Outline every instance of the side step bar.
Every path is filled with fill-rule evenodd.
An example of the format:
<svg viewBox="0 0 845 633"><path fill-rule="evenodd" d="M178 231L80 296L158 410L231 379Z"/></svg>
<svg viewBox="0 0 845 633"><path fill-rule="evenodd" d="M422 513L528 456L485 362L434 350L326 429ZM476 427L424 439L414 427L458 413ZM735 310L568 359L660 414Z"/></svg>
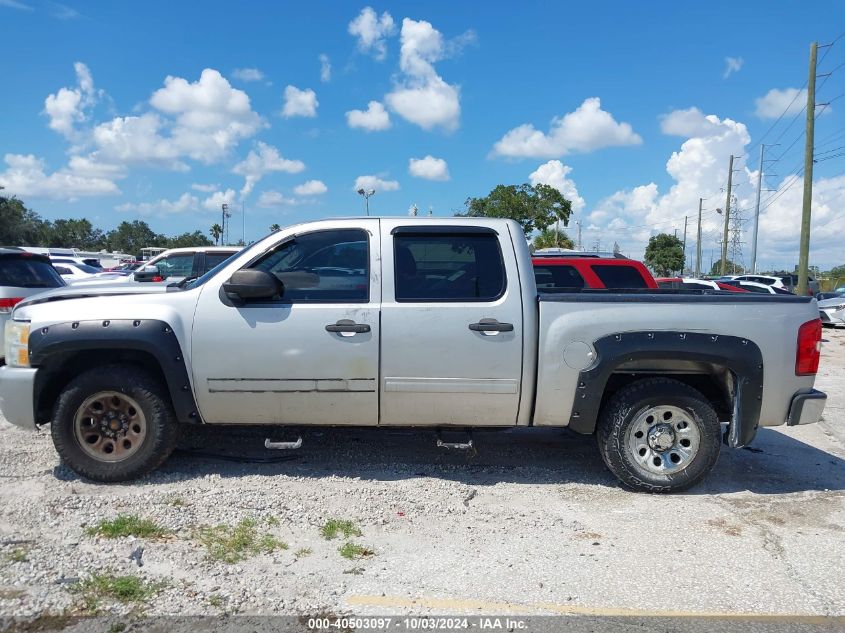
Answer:
<svg viewBox="0 0 845 633"><path fill-rule="evenodd" d="M281 450L292 450L299 449L303 444L301 435L296 441L291 442L277 441L273 441L269 438L265 439L264 445L266 449Z"/></svg>
<svg viewBox="0 0 845 633"><path fill-rule="evenodd" d="M467 438L467 442L448 442L443 440L440 431L437 431L437 442L436 444L438 448L443 448L459 450L471 451L475 451L471 432L466 431Z"/></svg>

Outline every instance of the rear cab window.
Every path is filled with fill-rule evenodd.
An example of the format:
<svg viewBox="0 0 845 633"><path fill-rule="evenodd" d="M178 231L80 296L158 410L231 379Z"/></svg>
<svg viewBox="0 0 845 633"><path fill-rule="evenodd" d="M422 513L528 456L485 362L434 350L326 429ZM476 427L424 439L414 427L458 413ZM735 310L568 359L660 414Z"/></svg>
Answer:
<svg viewBox="0 0 845 633"><path fill-rule="evenodd" d="M0 258L0 286L27 288L52 288L61 287L66 285L56 270L50 263L34 258L12 256Z"/></svg>
<svg viewBox="0 0 845 633"><path fill-rule="evenodd" d="M498 237L495 232L439 233L433 231L429 233L418 232L398 233L394 235L395 298L397 302L492 302L502 297L507 289L504 262Z"/></svg>
<svg viewBox="0 0 845 633"><path fill-rule="evenodd" d="M607 289L615 289L648 288L649 286L641 273L635 266L622 265L592 264L591 269Z"/></svg>
<svg viewBox="0 0 845 633"><path fill-rule="evenodd" d="M573 289L581 289L585 287L585 282L583 277L574 266L568 265L552 265L534 264L535 281L539 293L552 293L563 292Z"/></svg>

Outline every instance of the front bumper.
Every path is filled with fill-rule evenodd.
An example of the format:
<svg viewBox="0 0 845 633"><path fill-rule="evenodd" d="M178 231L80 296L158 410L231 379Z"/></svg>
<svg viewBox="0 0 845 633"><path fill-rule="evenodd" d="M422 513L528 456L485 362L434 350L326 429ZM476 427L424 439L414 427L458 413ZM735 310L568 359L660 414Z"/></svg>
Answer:
<svg viewBox="0 0 845 633"><path fill-rule="evenodd" d="M32 430L36 429L34 410L34 390L37 368L23 368L4 366L0 368L0 411L9 422L21 427Z"/></svg>
<svg viewBox="0 0 845 633"><path fill-rule="evenodd" d="M841 326L845 326L845 310L820 309L820 318L823 323Z"/></svg>
<svg viewBox="0 0 845 633"><path fill-rule="evenodd" d="M793 397L787 421L788 426L802 425L815 423L820 420L827 398L826 394L814 389L800 392Z"/></svg>

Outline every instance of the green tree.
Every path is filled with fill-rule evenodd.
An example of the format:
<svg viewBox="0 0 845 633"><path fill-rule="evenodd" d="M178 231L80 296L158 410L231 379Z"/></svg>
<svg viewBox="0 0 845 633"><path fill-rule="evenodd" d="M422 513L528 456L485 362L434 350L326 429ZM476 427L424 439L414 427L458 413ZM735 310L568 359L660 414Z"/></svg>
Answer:
<svg viewBox="0 0 845 633"><path fill-rule="evenodd" d="M53 247L78 248L84 250L99 250L105 246L103 232L99 229L94 229L90 221L85 218L81 219L58 219L48 224L45 233L46 246Z"/></svg>
<svg viewBox="0 0 845 633"><path fill-rule="evenodd" d="M726 262L726 274L732 274L739 275L745 273L745 269L740 265L735 263L728 259ZM710 275L721 276L721 260L719 260L714 262L711 268Z"/></svg>
<svg viewBox="0 0 845 633"><path fill-rule="evenodd" d="M223 233L223 229L219 223L213 223L209 231L209 232L213 238L215 244L219 244L220 239Z"/></svg>
<svg viewBox="0 0 845 633"><path fill-rule="evenodd" d="M273 232L280 230L280 224L276 223L274 223L270 225L269 229L272 233Z"/></svg>
<svg viewBox="0 0 845 633"><path fill-rule="evenodd" d="M167 244L167 248L195 247L206 246L211 246L212 242L199 230L192 232L186 232L168 239Z"/></svg>
<svg viewBox="0 0 845 633"><path fill-rule="evenodd" d="M845 277L845 264L836 266L829 271L828 276L832 278L836 278Z"/></svg>
<svg viewBox="0 0 845 633"><path fill-rule="evenodd" d="M571 202L562 195L559 190L544 184L533 185L525 184L517 185L498 185L484 198L468 198L465 203L466 211L455 215L466 217L485 217L513 219L520 223L527 237L535 230L542 231L559 221L567 225L571 212Z"/></svg>
<svg viewBox="0 0 845 633"><path fill-rule="evenodd" d="M659 276L665 277L683 270L685 259L682 241L675 237L664 232L650 238L646 248L644 262Z"/></svg>
<svg viewBox="0 0 845 633"><path fill-rule="evenodd" d="M533 240L533 246L535 250L547 248L552 248L556 247L569 249L574 248L574 243L563 230L558 231L556 227L548 227L535 236Z"/></svg>
<svg viewBox="0 0 845 633"><path fill-rule="evenodd" d="M47 223L35 212L27 208L21 200L13 196L9 197L0 196L0 245L7 246L41 246L49 227Z"/></svg>
<svg viewBox="0 0 845 633"><path fill-rule="evenodd" d="M168 247L168 239L163 235L155 233L145 221L135 220L131 222L123 221L117 228L108 232L105 237L105 241L109 250L138 255L142 247Z"/></svg>

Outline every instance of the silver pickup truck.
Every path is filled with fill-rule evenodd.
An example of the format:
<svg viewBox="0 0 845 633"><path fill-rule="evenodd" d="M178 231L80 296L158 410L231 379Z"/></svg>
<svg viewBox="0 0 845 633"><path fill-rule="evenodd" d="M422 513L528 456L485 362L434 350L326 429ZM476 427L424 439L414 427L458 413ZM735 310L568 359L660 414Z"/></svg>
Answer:
<svg viewBox="0 0 845 633"><path fill-rule="evenodd" d="M0 408L8 421L29 429L50 422L54 444L63 462L83 477L105 482L133 479L159 466L174 449L179 433L201 424L246 425L423 426L456 430L525 426L566 427L583 434L595 434L605 463L627 488L651 492L679 491L700 481L715 465L722 442L734 448L749 444L759 427L818 422L827 396L813 389L819 358L821 327L814 299L802 297L696 291L586 291L538 296L526 240L517 222L489 219L358 218L328 220L298 225L273 233L201 277L166 288L60 288L22 301L4 332L7 366L0 369Z"/></svg>

